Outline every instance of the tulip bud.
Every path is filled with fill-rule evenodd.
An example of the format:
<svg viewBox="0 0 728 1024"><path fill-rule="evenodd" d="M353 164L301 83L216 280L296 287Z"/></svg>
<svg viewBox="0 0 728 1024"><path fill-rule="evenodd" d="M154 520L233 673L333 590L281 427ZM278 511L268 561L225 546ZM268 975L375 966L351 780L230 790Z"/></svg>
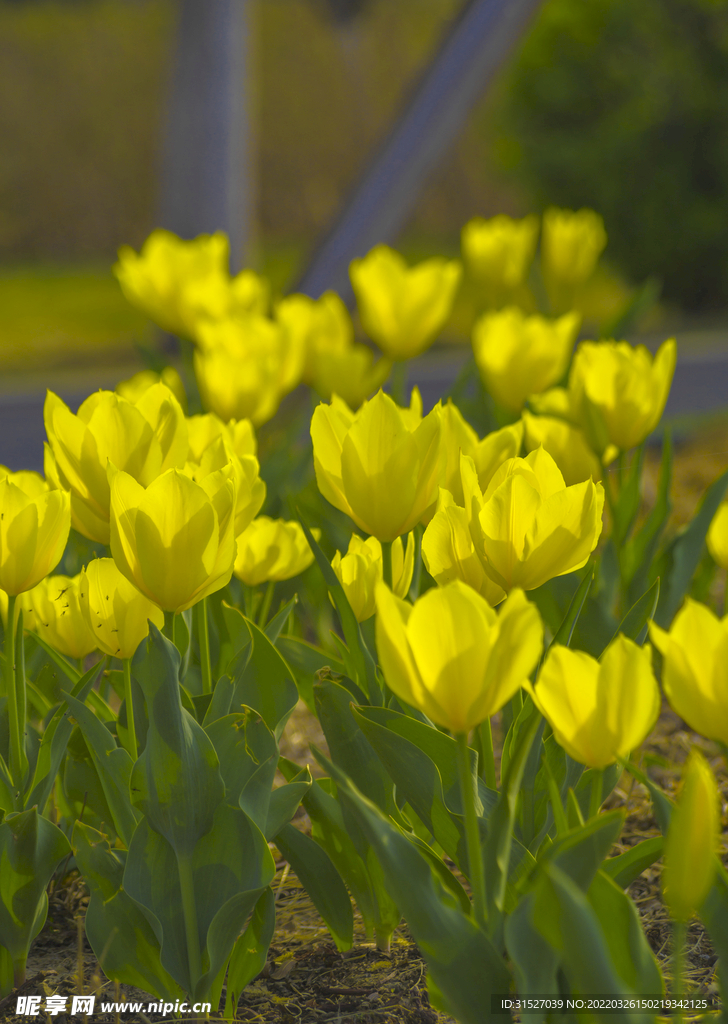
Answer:
<svg viewBox="0 0 728 1024"><path fill-rule="evenodd" d="M563 476L567 486L579 483L590 478L596 482L602 479L601 464L586 439L582 431L561 419L549 416L534 416L524 410L523 417L525 449L530 452L542 446L554 460Z"/></svg>
<svg viewBox="0 0 728 1024"><path fill-rule="evenodd" d="M145 489L130 476L109 463L111 497L110 545L113 558L123 575L164 611L181 612L208 595L226 586L231 578L235 551L234 523L236 500L236 488L233 469L229 466L211 473L197 483L180 470L170 470L158 477Z"/></svg>
<svg viewBox="0 0 728 1024"><path fill-rule="evenodd" d="M709 551L716 564L722 568L728 568L728 502L723 502L719 507L712 521L706 538Z"/></svg>
<svg viewBox="0 0 728 1024"><path fill-rule="evenodd" d="M602 218L592 210L584 209L575 212L551 207L544 212L541 248L541 259L544 278L550 288L566 285L572 287L583 284L593 273L600 255L608 242Z"/></svg>
<svg viewBox="0 0 728 1024"><path fill-rule="evenodd" d="M341 354L351 349L354 343L354 333L350 315L341 298L334 291L326 291L317 301L303 294L290 295L281 300L275 312L276 320L293 344L304 352L304 361L302 378L305 383L314 385L318 358L324 355Z"/></svg>
<svg viewBox="0 0 728 1024"><path fill-rule="evenodd" d="M146 390L135 403L111 392L98 391L81 404L77 415L73 415L63 401L49 390L44 407L44 417L50 450L47 454L47 475L71 493L72 526L86 537L104 544L109 544L109 485L107 477L107 465L109 460L144 486L167 469L184 466L188 449L187 429L184 415L177 399L164 384L158 383Z"/></svg>
<svg viewBox="0 0 728 1024"><path fill-rule="evenodd" d="M683 776L682 790L672 814L666 841L661 881L664 900L673 919L679 922L687 922L694 913L700 909L713 883L720 834L719 793L714 776L704 757L694 747L688 759Z"/></svg>
<svg viewBox="0 0 728 1024"><path fill-rule="evenodd" d="M688 724L690 728L708 738L728 744L728 674L725 669L728 656L728 615L721 620L705 605L688 598L676 616L668 633L651 621L649 627L651 640L663 656L662 684L670 705Z"/></svg>
<svg viewBox="0 0 728 1024"><path fill-rule="evenodd" d="M358 622L363 622L376 612L375 589L377 582L383 579L383 561L381 544L374 536L364 540L353 533L345 556L337 550L331 564ZM414 534L410 533L407 539L406 551L399 537L392 543L392 577L393 591L397 597L404 598L407 594L413 577L415 544Z"/></svg>
<svg viewBox="0 0 728 1024"><path fill-rule="evenodd" d="M266 496L266 485L259 477L259 464L257 458L252 455L236 456L226 435L221 435L206 448L197 462L188 462L184 470L194 481L198 482L218 470L230 467L236 486L236 499L234 532L237 537L248 525L261 508Z"/></svg>
<svg viewBox="0 0 728 1024"><path fill-rule="evenodd" d="M611 341L583 342L578 346L569 375L569 396L571 415L585 431L594 449L600 454L610 441L623 452L641 443L658 424L666 403L675 368L676 356L675 339L663 343L654 358L644 346L631 347L628 343Z"/></svg>
<svg viewBox="0 0 728 1024"><path fill-rule="evenodd" d="M448 491L459 505L463 505L463 496L460 467L461 453L473 459L481 489L486 489L493 475L503 462L518 455L523 440L523 423L519 421L487 435L480 441L475 431L466 421L457 406L449 399L440 411L441 425L441 458L443 466L440 475L440 485Z"/></svg>
<svg viewBox="0 0 728 1024"><path fill-rule="evenodd" d="M95 643L104 653L120 659L131 658L142 640L149 634L148 621L152 621L161 630L164 625L164 613L158 606L144 596L118 569L112 558L101 558L92 560L80 575L80 608L87 630L92 633Z"/></svg>
<svg viewBox="0 0 728 1024"><path fill-rule="evenodd" d="M498 614L473 590L459 581L429 590L412 606L396 597L383 582L376 587L376 642L379 659L387 684L400 699L424 712L435 723L457 733L466 733L498 711L524 683L538 661L543 646L543 627L538 612L521 591L512 592Z"/></svg>
<svg viewBox="0 0 728 1024"><path fill-rule="evenodd" d="M462 268L459 262L433 258L409 268L400 254L384 245L378 245L363 258L352 260L350 267L350 276L364 330L390 360L406 360L421 353L432 344L448 318L460 280Z"/></svg>
<svg viewBox="0 0 728 1024"><path fill-rule="evenodd" d="M381 541L390 541L412 530L436 499L439 473L440 418L437 406L423 419L415 408L401 409L391 398L380 391L355 414L341 400L333 399L331 405L320 404L314 412L311 423L316 478L320 492L334 506L347 513L362 530L377 537Z"/></svg>
<svg viewBox="0 0 728 1024"><path fill-rule="evenodd" d="M192 416L187 418L189 445L188 460L199 463L205 450L221 436L228 441L234 453L239 457L246 455L257 455L257 442L253 426L249 419L233 420L225 423L213 413Z"/></svg>
<svg viewBox="0 0 728 1024"><path fill-rule="evenodd" d="M312 564L314 557L302 528L296 521L273 520L266 516L260 516L252 522L237 538L234 574L250 587L260 583L282 581L298 575ZM311 532L318 541L320 530L315 529Z"/></svg>
<svg viewBox="0 0 728 1024"><path fill-rule="evenodd" d="M550 647L535 687L527 686L537 706L551 726L557 741L573 759L592 768L601 769L628 755L644 741L658 717L660 706L660 693L652 670L650 646L640 647L620 633L608 646L598 661L582 651L576 651L555 643Z"/></svg>
<svg viewBox="0 0 728 1024"><path fill-rule="evenodd" d="M470 274L485 286L489 293L495 296L514 289L524 282L534 255L539 227L538 218L533 214L518 221L501 214L488 220L478 217L471 219L463 228L461 234L461 245L464 258Z"/></svg>
<svg viewBox="0 0 728 1024"><path fill-rule="evenodd" d="M0 479L0 588L11 596L30 590L55 568L63 555L70 529L70 497L65 491L41 489L35 473L31 476L11 473Z"/></svg>
<svg viewBox="0 0 728 1024"><path fill-rule="evenodd" d="M173 367L167 365L159 374L150 369L140 371L128 379L121 381L115 388L116 393L135 404L148 389L160 382L169 388L175 396L185 411L187 407L187 397L183 382L177 370Z"/></svg>
<svg viewBox="0 0 728 1024"><path fill-rule="evenodd" d="M552 322L538 315L528 316L516 307L509 307L498 312L485 314L475 323L472 340L474 355L484 385L499 406L513 413L520 413L529 395L541 392L555 384L565 373L580 324L580 314L571 312Z"/></svg>

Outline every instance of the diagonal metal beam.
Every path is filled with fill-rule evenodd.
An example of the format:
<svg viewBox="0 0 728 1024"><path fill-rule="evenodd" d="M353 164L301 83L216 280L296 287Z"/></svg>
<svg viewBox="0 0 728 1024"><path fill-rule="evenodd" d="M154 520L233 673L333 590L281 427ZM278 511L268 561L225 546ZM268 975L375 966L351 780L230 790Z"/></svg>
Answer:
<svg viewBox="0 0 728 1024"><path fill-rule="evenodd" d="M294 289L316 297L331 287L349 301L352 296L348 275L349 261L364 255L374 244L393 241L413 210L428 178L442 160L533 14L542 0L468 0L402 113L358 183L338 219L323 240Z"/></svg>

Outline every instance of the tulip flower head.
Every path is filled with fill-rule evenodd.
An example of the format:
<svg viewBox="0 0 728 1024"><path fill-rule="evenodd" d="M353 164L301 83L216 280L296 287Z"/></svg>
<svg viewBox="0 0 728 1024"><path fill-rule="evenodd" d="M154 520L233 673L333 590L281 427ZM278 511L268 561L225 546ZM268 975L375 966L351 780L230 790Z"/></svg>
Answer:
<svg viewBox="0 0 728 1024"><path fill-rule="evenodd" d="M410 269L400 254L385 245L377 245L365 258L352 260L350 267L350 276L364 330L389 359L399 361L418 355L428 348L442 329L450 313L462 271L460 262L431 258Z"/></svg>
<svg viewBox="0 0 728 1024"><path fill-rule="evenodd" d="M184 470L192 480L199 482L219 470L230 467L236 486L236 499L234 532L236 537L243 532L262 507L266 494L266 485L259 475L259 463L254 455L236 455L229 440L229 434L223 434L206 447L197 461L188 461Z"/></svg>
<svg viewBox="0 0 728 1024"><path fill-rule="evenodd" d="M319 490L330 503L348 514L361 529L383 541L390 541L412 530L436 499L439 473L440 413L437 407L422 419L416 408L402 409L387 395L380 391L354 414L343 401L334 397L330 405L320 404L314 412L311 423L315 471Z"/></svg>
<svg viewBox="0 0 728 1024"><path fill-rule="evenodd" d="M238 536L234 572L237 578L249 586L255 586L261 583L283 581L298 575L312 564L314 557L302 528L297 521L274 520L266 516L259 516ZM315 529L311 532L317 540L320 536L320 530Z"/></svg>
<svg viewBox="0 0 728 1024"><path fill-rule="evenodd" d="M523 423L519 421L487 435L481 440L456 407L450 398L440 411L441 425L441 457L443 465L440 476L440 485L450 492L457 504L463 505L463 496L460 467L461 453L472 458L475 465L481 489L485 489L496 471L506 460L516 457L520 452L523 436Z"/></svg>
<svg viewBox="0 0 728 1024"><path fill-rule="evenodd" d="M257 455L257 441L252 423L248 419L232 420L226 423L213 413L189 416L187 422L189 444L188 461L200 462L206 449L221 436L227 441L235 454L239 457L247 455Z"/></svg>
<svg viewBox="0 0 728 1024"><path fill-rule="evenodd" d="M590 478L595 481L602 480L602 471L600 463L582 431L564 420L550 416L535 416L524 410L522 418L524 430L524 444L527 451L532 451L542 446L553 458L562 474L567 485L579 483Z"/></svg>
<svg viewBox="0 0 728 1024"><path fill-rule="evenodd" d="M609 645L598 661L586 653L555 644L549 649L535 687L527 686L535 703L551 726L557 741L573 759L592 768L601 769L628 755L644 741L658 717L660 706L659 689L651 667L651 650L649 646L641 647L620 633Z"/></svg>
<svg viewBox="0 0 728 1024"><path fill-rule="evenodd" d="M145 489L131 476L109 463L111 497L110 545L113 558L122 574L150 600L167 612L181 612L208 595L226 586L232 575L235 547L234 529L236 502L236 488L233 468L229 466L210 473L197 483L182 471L174 469L161 474Z"/></svg>
<svg viewBox="0 0 728 1024"><path fill-rule="evenodd" d="M200 322L196 334L197 346L194 358L195 372L203 403L223 421L247 418L256 426L269 420L276 412L282 398L300 382L305 352L276 323L264 317L252 314L241 318Z"/></svg>
<svg viewBox="0 0 728 1024"><path fill-rule="evenodd" d="M515 289L524 282L534 255L539 227L538 218L533 214L518 221L501 214L488 220L478 217L471 219L463 228L461 234L461 246L465 262L472 276L484 284L489 291L498 294Z"/></svg>
<svg viewBox="0 0 728 1024"><path fill-rule="evenodd" d="M47 392L43 415L49 442L46 451L46 476L54 477L61 488L70 492L73 527L89 539L105 544L109 543L109 487L106 465L111 462L145 487L169 468L184 466L188 450L187 429L184 414L177 399L164 384L158 383L146 390L135 403L109 391L96 392L83 402L75 416L53 392Z"/></svg>
<svg viewBox="0 0 728 1024"><path fill-rule="evenodd" d="M498 711L524 683L538 661L543 646L543 626L536 607L528 601L522 591L513 591L498 614L472 589L458 580L445 586L429 590L412 605L396 597L381 581L376 587L376 643L379 660L386 682L398 698L424 712L435 723L457 733L467 732Z"/></svg>
<svg viewBox="0 0 728 1024"><path fill-rule="evenodd" d="M376 609L375 598L376 584L383 579L383 561L381 544L374 536L364 540L353 533L346 553L343 557L337 549L331 564L358 622L363 622L374 614ZM391 544L393 593L400 598L404 598L408 592L413 577L415 543L414 534L410 533L405 548L400 537Z"/></svg>
<svg viewBox="0 0 728 1024"><path fill-rule="evenodd" d="M594 272L598 259L608 240L602 218L592 210L583 209L576 212L551 207L544 212L541 248L542 271L547 284L556 285L578 286L588 280Z"/></svg>
<svg viewBox="0 0 728 1024"><path fill-rule="evenodd" d="M0 479L0 588L11 596L31 590L55 568L63 555L71 526L70 497L65 491L49 490L37 474L9 473Z"/></svg>
<svg viewBox="0 0 728 1024"><path fill-rule="evenodd" d="M202 235L192 241L186 241L163 229L156 229L147 239L139 255L127 245L119 249L119 260L113 270L127 299L144 312L164 330L182 337L191 337L194 318L186 293L191 285L208 286L228 275L229 247L227 238L221 231L213 235Z"/></svg>
<svg viewBox="0 0 728 1024"><path fill-rule="evenodd" d="M706 538L709 551L716 564L722 568L728 568L728 502L724 501L719 507L712 521Z"/></svg>
<svg viewBox="0 0 728 1024"><path fill-rule="evenodd" d="M183 409L187 409L187 397L183 382L177 370L173 367L167 366L162 369L161 374L149 369L140 371L130 378L120 382L115 389L116 393L135 404L148 389L160 382L168 387L175 396Z"/></svg>
<svg viewBox="0 0 728 1024"><path fill-rule="evenodd" d="M353 325L348 310L338 294L328 290L317 301L304 294L290 295L281 300L275 312L276 321L290 338L290 343L301 349L304 354L302 380L312 386L316 375L316 364L321 355L340 354L353 347L354 341Z"/></svg>
<svg viewBox="0 0 728 1024"><path fill-rule="evenodd" d="M674 620L668 633L653 622L649 622L650 638L663 656L662 684L670 705L688 724L692 729L708 738L728 744L728 674L726 670L728 655L728 616L719 620L710 608L688 597Z"/></svg>
<svg viewBox="0 0 728 1024"><path fill-rule="evenodd" d="M158 606L147 598L118 569L112 558L101 558L92 560L80 575L80 609L87 629L95 640L95 645L107 654L120 659L132 657L141 641L149 634L149 619L161 630L164 625L164 613Z"/></svg>
<svg viewBox="0 0 728 1024"><path fill-rule="evenodd" d="M720 797L716 781L708 763L694 747L689 756L683 775L682 789L672 814L665 846L663 869L661 878L663 897L672 918L677 921L686 922L700 909L711 888L715 874L720 832Z"/></svg>
<svg viewBox="0 0 728 1024"><path fill-rule="evenodd" d="M658 425L667 400L676 364L676 344L673 338L662 344L654 358L645 346L632 347L626 342L605 341L583 342L578 346L569 375L569 401L572 417L584 430L594 450L601 455L610 442L625 451L641 443Z"/></svg>
<svg viewBox="0 0 728 1024"><path fill-rule="evenodd" d="M475 324L472 339L474 355L484 386L501 407L513 413L520 412L529 396L549 388L565 374L580 324L580 315L573 311L554 321L537 315L528 316L515 306L497 312L484 314Z"/></svg>
<svg viewBox="0 0 728 1024"><path fill-rule="evenodd" d="M583 567L601 535L604 492L602 485L591 480L567 487L555 461L542 447L523 458L514 458L503 463L493 476L485 492L481 492L473 460L461 454L461 475L465 509L461 513L448 501L443 503L425 532L423 550L427 564L441 565L449 560L446 545L448 530L459 535L456 549L460 551L459 563L465 561L466 543L463 530L466 524L474 553L486 575L506 593L516 586L526 590L535 589L551 578L571 572Z"/></svg>
<svg viewBox="0 0 728 1024"><path fill-rule="evenodd" d="M82 576L69 577L58 575L46 577L32 590L23 595L20 603L24 613L24 628L34 631L61 654L77 660L83 658L100 646L81 612L80 597Z"/></svg>

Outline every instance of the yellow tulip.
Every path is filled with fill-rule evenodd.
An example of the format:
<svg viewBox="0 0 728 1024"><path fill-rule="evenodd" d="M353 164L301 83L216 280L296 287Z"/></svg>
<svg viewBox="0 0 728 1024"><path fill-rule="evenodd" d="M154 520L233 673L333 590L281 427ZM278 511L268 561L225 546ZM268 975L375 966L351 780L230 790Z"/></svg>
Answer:
<svg viewBox="0 0 728 1024"><path fill-rule="evenodd" d="M708 548L713 559L722 568L728 568L728 503L724 502L719 507L712 521L706 538Z"/></svg>
<svg viewBox="0 0 728 1024"><path fill-rule="evenodd" d="M93 559L80 575L80 609L87 628L95 639L95 644L105 653L120 659L131 658L142 640L148 635L148 620L152 621L161 630L164 625L164 613L160 608L141 593L118 569L112 558Z"/></svg>
<svg viewBox="0 0 728 1024"><path fill-rule="evenodd" d="M572 311L556 320L548 320L538 315L528 316L515 306L497 312L484 314L474 325L472 340L474 355L484 386L502 408L514 413L520 412L529 396L545 390L558 381L566 371L580 324L580 315Z"/></svg>
<svg viewBox="0 0 728 1024"><path fill-rule="evenodd" d="M473 460L461 455L461 471L467 523L473 546L485 572L491 580L506 591L518 586L526 590L535 589L551 578L571 572L583 567L601 535L604 492L602 485L591 480L567 487L555 461L542 447L523 458L514 458L502 464L491 480L485 492L481 492Z"/></svg>
<svg viewBox="0 0 728 1024"><path fill-rule="evenodd" d="M13 471L0 464L0 479L7 479L12 483L19 487L26 495L33 497L46 492L49 490L49 485L41 474L29 470Z"/></svg>
<svg viewBox="0 0 728 1024"><path fill-rule="evenodd" d="M583 284L593 273L600 255L608 242L602 218L592 210L582 209L576 212L551 207L544 212L541 248L541 260L544 277L548 285L573 287Z"/></svg>
<svg viewBox="0 0 728 1024"><path fill-rule="evenodd" d="M211 473L196 483L182 471L174 469L161 474L145 489L131 476L109 463L109 478L111 493L110 543L112 556L123 575L153 602L165 611L182 612L203 598L227 585L232 575L235 547L234 527L236 498L236 489L232 467L228 466Z"/></svg>
<svg viewBox="0 0 728 1024"><path fill-rule="evenodd" d="M377 582L383 579L383 561L381 544L374 536L364 540L353 533L345 556L337 550L331 564L358 621L363 622L375 613L375 589ZM415 544L414 535L410 532L405 550L400 537L393 542L391 551L393 591L397 597L404 598L407 594L413 577Z"/></svg>
<svg viewBox="0 0 728 1024"><path fill-rule="evenodd" d="M628 755L642 743L654 725L660 711L660 693L651 665L651 650L649 646L641 647L620 633L609 645L598 661L586 653L555 644L549 650L535 686L527 685L536 705L552 727L556 739L572 758L592 768L601 769Z"/></svg>
<svg viewBox="0 0 728 1024"><path fill-rule="evenodd" d="M194 481L198 483L211 474L230 466L236 486L236 498L234 531L236 537L245 529L261 508L266 496L266 485L259 475L259 463L254 455L236 456L226 435L220 435L217 439L207 446L198 461L188 461L185 471Z"/></svg>
<svg viewBox="0 0 728 1024"><path fill-rule="evenodd" d="M317 363L320 356L343 353L352 348L354 341L353 325L348 310L338 294L328 290L317 301L303 294L291 294L280 301L275 313L276 320L290 339L290 343L303 350L304 358L302 378L305 384L314 385Z"/></svg>
<svg viewBox="0 0 728 1024"><path fill-rule="evenodd" d="M401 409L391 398L380 391L355 414L336 396L330 405L320 404L314 412L311 423L315 472L319 490L330 503L348 514L361 529L383 541L390 541L414 528L437 497L440 436L440 415L437 407L421 420L414 408Z"/></svg>
<svg viewBox="0 0 728 1024"><path fill-rule="evenodd" d="M70 497L66 492L58 490L39 490L35 473L28 481L21 472L0 477L0 587L11 597L30 590L55 568L63 555L70 529Z"/></svg>
<svg viewBox="0 0 728 1024"><path fill-rule="evenodd" d="M662 683L667 698L674 710L695 731L709 738L728 744L728 675L726 671L726 659L728 655L728 616L719 620L713 612L703 604L688 598L674 620L668 633L653 622L649 624L651 640L663 656Z"/></svg>
<svg viewBox="0 0 728 1024"><path fill-rule="evenodd" d="M43 414L50 447L46 449L46 475L70 492L73 527L88 538L105 544L109 544L109 487L106 468L109 460L144 486L166 470L184 465L188 449L187 429L184 414L177 399L164 384L158 383L146 390L135 403L111 392L98 391L83 402L75 416L52 391L47 393Z"/></svg>
<svg viewBox="0 0 728 1024"><path fill-rule="evenodd" d="M335 393L346 402L351 409L357 410L364 401L380 388L391 372L392 364L388 359L381 358L374 362L374 354L368 346L357 344L342 352L331 352L321 353L317 356L312 385L322 399L330 400Z"/></svg>
<svg viewBox="0 0 728 1024"><path fill-rule="evenodd" d="M20 604L24 613L24 628L34 631L44 640L63 655L78 660L95 650L99 645L82 614L80 606L81 575L70 577L59 575L46 577L32 590L23 595Z"/></svg>
<svg viewBox="0 0 728 1024"><path fill-rule="evenodd" d="M601 463L589 445L583 432L562 419L549 416L533 416L525 410L522 417L524 429L524 446L529 452L541 446L552 456L562 474L567 485L572 485L590 478L595 481L602 480Z"/></svg>
<svg viewBox="0 0 728 1024"><path fill-rule="evenodd" d="M274 582L286 580L302 573L313 561L314 557L300 524L295 521L273 520L264 515L252 521L245 531L238 536L234 570L235 576L251 587L263 582ZM311 532L317 540L320 536L320 530L315 529Z"/></svg>
<svg viewBox="0 0 728 1024"><path fill-rule="evenodd" d="M605 341L581 343L576 350L569 377L569 399L572 417L583 428L596 452L600 455L610 441L623 451L640 444L658 424L667 400L676 364L676 344L673 338L662 344L654 358L645 346L632 347L626 342Z"/></svg>
<svg viewBox="0 0 728 1024"><path fill-rule="evenodd" d="M456 504L450 492L441 487L436 513L425 530L422 541L422 555L425 566L432 577L441 586L456 580L462 581L479 593L492 606L498 605L506 596L504 589L493 581L485 570L486 559L482 547L477 550L471 533L469 517L466 509Z"/></svg>
<svg viewBox="0 0 728 1024"><path fill-rule="evenodd" d="M421 353L433 342L448 318L460 280L462 268L459 262L433 258L409 268L400 254L384 245L378 245L362 259L354 259L350 265L350 276L364 330L389 359L406 360Z"/></svg>
<svg viewBox="0 0 728 1024"><path fill-rule="evenodd" d="M140 371L130 378L120 382L116 387L115 392L135 404L150 387L160 382L167 386L177 399L184 410L187 406L187 397L183 382L177 370L173 367L167 366L162 369L161 374L149 369Z"/></svg>
<svg viewBox="0 0 728 1024"><path fill-rule="evenodd" d="M231 279L226 269L206 277L188 279L183 288L183 295L188 333L193 340L200 320L218 320L250 314L266 316L270 303L270 287L268 282L250 269L244 270Z"/></svg>
<svg viewBox="0 0 728 1024"><path fill-rule="evenodd" d="M441 486L450 492L458 505L464 504L460 468L460 453L473 458L481 489L485 489L499 466L508 459L516 457L520 451L523 437L523 423L519 421L487 435L481 440L456 407L449 398L447 404L441 408L441 457L443 464L440 477Z"/></svg>
<svg viewBox="0 0 728 1024"><path fill-rule="evenodd" d="M148 237L139 255L127 245L119 248L119 260L113 270L127 299L144 312L163 329L179 336L189 337L195 320L185 293L193 283L210 283L228 275L229 247L227 238L221 231L213 235L202 235L192 241L186 241L163 229L157 229Z"/></svg>
<svg viewBox="0 0 728 1024"><path fill-rule="evenodd" d="M539 227L538 218L533 214L518 221L501 214L488 220L478 217L471 219L463 228L461 234L461 247L466 264L472 276L484 284L492 293L499 294L516 288L524 282L534 255Z"/></svg>
<svg viewBox="0 0 728 1024"><path fill-rule="evenodd" d="M538 612L521 591L513 591L498 614L474 591L459 581L427 591L413 606L395 596L383 582L376 587L376 643L379 660L386 682L398 698L424 712L435 723L457 733L466 733L499 710L522 686L538 661L543 646L543 627Z"/></svg>
<svg viewBox="0 0 728 1024"><path fill-rule="evenodd" d="M720 840L720 796L714 775L704 757L693 747L684 770L681 793L673 810L666 840L661 881L664 900L673 919L680 922L687 922L702 905L712 886Z"/></svg>
<svg viewBox="0 0 728 1024"><path fill-rule="evenodd" d="M206 448L222 436L228 441L234 453L239 457L250 455L257 456L257 441L252 423L248 419L232 420L226 423L213 413L192 416L187 418L189 446L189 459L194 462L200 461Z"/></svg>
<svg viewBox="0 0 728 1024"><path fill-rule="evenodd" d="M277 324L261 316L251 315L242 318L200 322L196 334L198 344L194 358L195 371L204 405L223 420L248 418L256 426L269 420L276 413L282 397L300 383L304 353Z"/></svg>

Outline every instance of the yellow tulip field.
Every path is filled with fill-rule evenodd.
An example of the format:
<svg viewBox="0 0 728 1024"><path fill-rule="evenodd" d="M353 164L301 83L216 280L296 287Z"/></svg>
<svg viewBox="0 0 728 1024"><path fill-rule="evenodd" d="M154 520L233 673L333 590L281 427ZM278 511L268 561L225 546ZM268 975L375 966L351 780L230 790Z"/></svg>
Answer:
<svg viewBox="0 0 728 1024"><path fill-rule="evenodd" d="M46 922L49 893L71 876L86 894L85 937L99 964L98 992L130 987L147 995L155 1020L327 1020L461 1022L587 1020L728 1020L728 850L722 781L728 760L728 625L722 587L728 556L728 473L711 483L690 523L676 531L670 525L672 438L661 422L677 363L674 338L652 349L626 341L633 309L625 308L610 332L585 329L580 301L608 239L596 212L549 209L543 217L474 219L462 229L462 260L433 257L413 266L384 244L350 265L355 312L336 294L279 296L251 269L231 278L224 234L185 241L158 229L138 252L122 246L114 271L126 298L168 335L146 370L72 409L50 390L45 401L45 474L0 468L0 609L3 625L0 703L0 1007L23 1020L34 946ZM320 1011L299 984L282 1016L251 1016L244 993L269 966L277 919L276 860L297 877L340 954L353 948L355 919L383 958L403 921L427 969L419 1010L344 1009L345 987ZM454 316L468 317L473 353L451 390L429 410L408 382L409 362L447 335ZM667 782L643 747L666 714L677 718L694 742ZM633 884L650 876L672 929L658 949ZM286 737L302 707L317 718L321 741L295 761ZM623 793L635 789L655 828L626 832ZM712 958L710 976L695 984L685 952L696 933ZM645 505L643 474L647 446L660 457L654 500Z"/></svg>

